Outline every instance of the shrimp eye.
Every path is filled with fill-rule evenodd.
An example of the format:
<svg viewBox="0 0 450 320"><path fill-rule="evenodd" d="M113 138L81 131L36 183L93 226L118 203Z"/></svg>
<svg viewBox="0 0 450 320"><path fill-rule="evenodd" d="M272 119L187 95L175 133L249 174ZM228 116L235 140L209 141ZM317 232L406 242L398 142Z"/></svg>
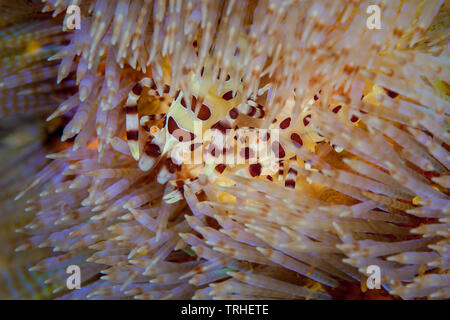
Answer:
<svg viewBox="0 0 450 320"><path fill-rule="evenodd" d="M159 132L159 128L157 126L153 126L150 128L150 132L153 134L155 134Z"/></svg>

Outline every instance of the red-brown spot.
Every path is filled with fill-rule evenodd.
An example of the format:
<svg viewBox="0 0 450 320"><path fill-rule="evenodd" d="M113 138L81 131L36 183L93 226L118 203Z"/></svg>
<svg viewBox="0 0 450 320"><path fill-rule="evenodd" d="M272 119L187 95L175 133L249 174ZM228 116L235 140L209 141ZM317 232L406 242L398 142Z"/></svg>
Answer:
<svg viewBox="0 0 450 320"><path fill-rule="evenodd" d="M216 145L212 144L209 147L208 152L214 157L218 157L222 154L222 150L219 149Z"/></svg>
<svg viewBox="0 0 450 320"><path fill-rule="evenodd" d="M280 158L284 158L285 156L285 152L283 148L279 142L278 141L274 141L271 146L272 150L274 153L276 157Z"/></svg>
<svg viewBox="0 0 450 320"><path fill-rule="evenodd" d="M259 118L261 119L264 118L265 114L264 108L263 106L258 104L257 108L260 112Z"/></svg>
<svg viewBox="0 0 450 320"><path fill-rule="evenodd" d="M285 129L289 127L291 122L291 118L289 117L285 119L280 123L280 126L279 124L280 129Z"/></svg>
<svg viewBox="0 0 450 320"><path fill-rule="evenodd" d="M253 117L256 113L257 109L255 107L251 106L250 105L250 109L247 114L248 116Z"/></svg>
<svg viewBox="0 0 450 320"><path fill-rule="evenodd" d="M194 96L192 96L191 103L191 109L194 113L196 108L197 102L197 98Z"/></svg>
<svg viewBox="0 0 450 320"><path fill-rule="evenodd" d="M353 115L352 114L350 121L353 122L353 123L358 121L359 119L357 116Z"/></svg>
<svg viewBox="0 0 450 320"><path fill-rule="evenodd" d="M261 164L257 163L255 164L251 164L249 167L249 172L252 177L255 177L261 175L261 172L262 168Z"/></svg>
<svg viewBox="0 0 450 320"><path fill-rule="evenodd" d="M190 151L193 151L202 145L202 143L194 143L190 145Z"/></svg>
<svg viewBox="0 0 450 320"><path fill-rule="evenodd" d="M260 134L260 137L263 142L264 141L268 141L270 138L270 134L271 133L267 132L261 136Z"/></svg>
<svg viewBox="0 0 450 320"><path fill-rule="evenodd" d="M220 164L216 166L215 169L215 170L221 174L225 170L226 166L225 164Z"/></svg>
<svg viewBox="0 0 450 320"><path fill-rule="evenodd" d="M296 184L295 180L291 179L289 179L285 181L285 186L289 188L293 188L294 189Z"/></svg>
<svg viewBox="0 0 450 320"><path fill-rule="evenodd" d="M333 114L334 113L337 113L341 110L342 106L340 105L337 106L332 109Z"/></svg>
<svg viewBox="0 0 450 320"><path fill-rule="evenodd" d="M233 146L229 146L228 149L225 147L223 147L222 152L224 154L232 154L234 152L234 148Z"/></svg>
<svg viewBox="0 0 450 320"><path fill-rule="evenodd" d="M181 103L182 107L186 108L187 110L187 106L186 103L184 99L184 96L181 100L180 105Z"/></svg>
<svg viewBox="0 0 450 320"><path fill-rule="evenodd" d="M303 118L303 123L305 127L309 125L311 117L311 115L308 115Z"/></svg>
<svg viewBox="0 0 450 320"><path fill-rule="evenodd" d="M199 112L197 116L200 120L205 121L209 119L211 115L211 112L209 107L204 104L202 104L200 108Z"/></svg>
<svg viewBox="0 0 450 320"><path fill-rule="evenodd" d="M384 87L383 88L386 92L389 97L393 99L397 97L399 94L396 92L390 90Z"/></svg>
<svg viewBox="0 0 450 320"><path fill-rule="evenodd" d="M176 122L172 117L169 117L168 120L167 127L170 134L175 137L178 141L183 142L190 141L194 139L195 137L196 136L192 133L183 129L179 128L179 127Z"/></svg>
<svg viewBox="0 0 450 320"><path fill-rule="evenodd" d="M299 134L295 133L292 133L290 137L291 139L294 143L296 147L300 147L303 146L303 142Z"/></svg>
<svg viewBox="0 0 450 320"><path fill-rule="evenodd" d="M219 68L219 71L217 75L217 80L221 79L220 78L221 72L221 68Z"/></svg>
<svg viewBox="0 0 450 320"><path fill-rule="evenodd" d="M211 127L211 129L215 129L219 130L224 136L226 134L226 130L232 129L231 128L231 127L228 123L228 122L223 121L219 121Z"/></svg>
<svg viewBox="0 0 450 320"><path fill-rule="evenodd" d="M137 141L138 139L138 131L136 130L131 130L126 132L127 138L127 140L133 141Z"/></svg>
<svg viewBox="0 0 450 320"><path fill-rule="evenodd" d="M239 115L239 111L235 108L232 108L229 112L230 118L234 120L235 119L237 119Z"/></svg>
<svg viewBox="0 0 450 320"><path fill-rule="evenodd" d="M247 160L254 157L254 151L250 148L248 147L246 147L242 149L241 148L240 153L241 157L245 158Z"/></svg>
<svg viewBox="0 0 450 320"><path fill-rule="evenodd" d="M226 92L226 93L222 95L222 98L227 101L231 100L233 97L233 92L231 91L230 91Z"/></svg>
<svg viewBox="0 0 450 320"><path fill-rule="evenodd" d="M132 115L137 114L138 112L137 106L136 105L132 105L130 106L126 106L126 113Z"/></svg>

